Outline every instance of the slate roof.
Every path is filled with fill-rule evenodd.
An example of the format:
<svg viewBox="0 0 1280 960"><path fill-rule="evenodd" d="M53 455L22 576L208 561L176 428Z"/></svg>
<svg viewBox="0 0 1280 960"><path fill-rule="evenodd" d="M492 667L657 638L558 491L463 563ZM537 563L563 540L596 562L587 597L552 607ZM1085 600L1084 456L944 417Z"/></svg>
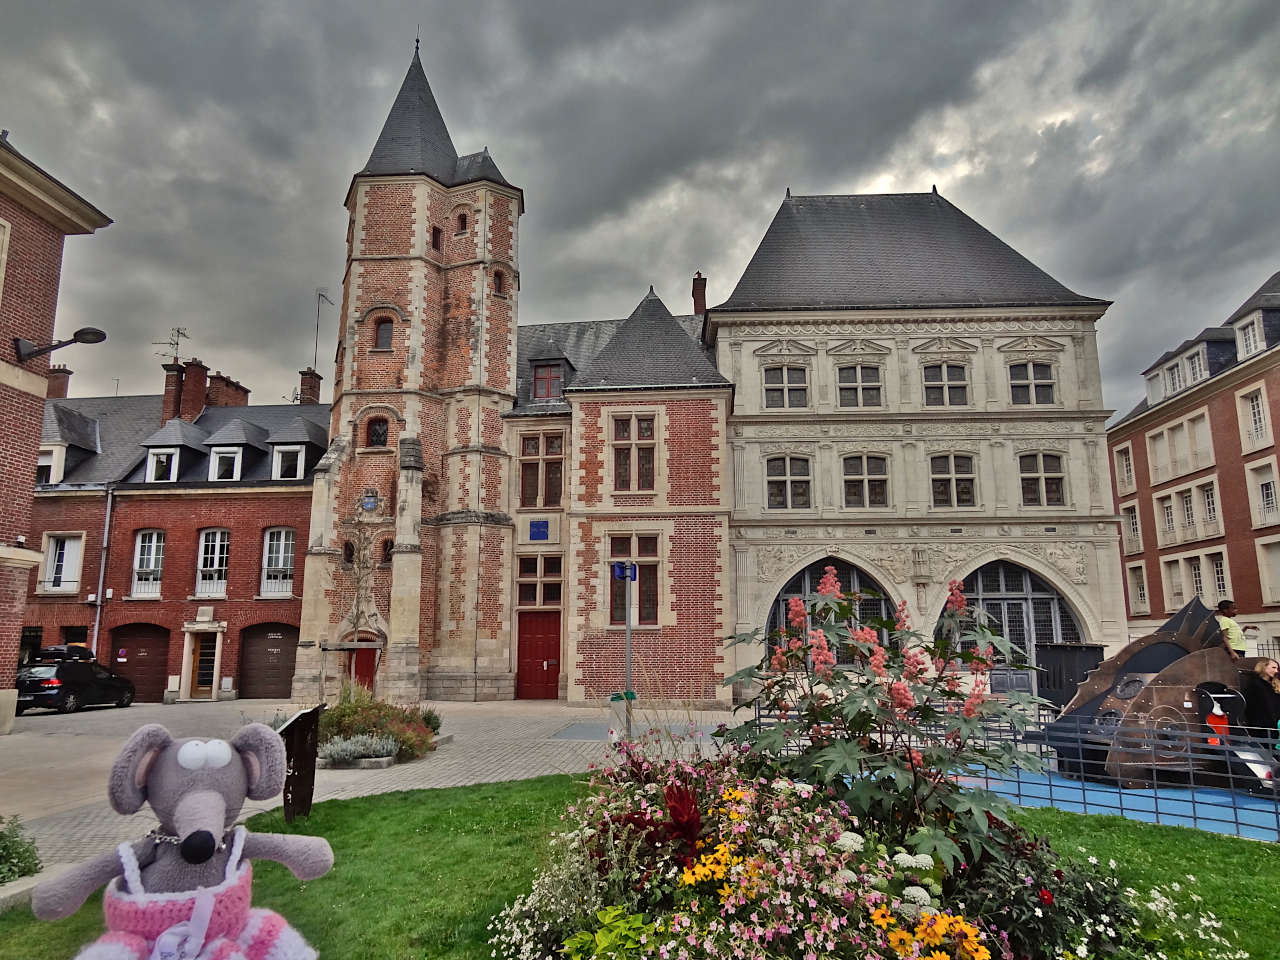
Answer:
<svg viewBox="0 0 1280 960"><path fill-rule="evenodd" d="M1229 325L1242 318L1253 311L1261 309L1280 309L1280 271L1278 271L1265 282L1225 321L1224 325Z"/></svg>
<svg viewBox="0 0 1280 960"><path fill-rule="evenodd" d="M516 189L502 175L487 149L459 157L426 76L417 49L366 165L357 175L394 175L424 173L446 186L455 186L480 180L488 180Z"/></svg>
<svg viewBox="0 0 1280 960"><path fill-rule="evenodd" d="M314 420L298 416L285 425L273 429L267 438L268 444L310 444L325 449L328 444L328 422L319 423Z"/></svg>
<svg viewBox="0 0 1280 960"><path fill-rule="evenodd" d="M569 389L579 378L574 368L585 369L595 356L601 352L625 323L626 319L518 325L517 331L517 405L505 416L514 417L570 413L570 405L562 400L532 400L532 360L564 358L571 367L565 371L564 386ZM689 339L692 350L699 352L714 371L714 351L702 345L699 339L702 317L694 315L682 315L671 318ZM632 357L630 362L637 363L637 357ZM558 347L560 353L552 355Z"/></svg>
<svg viewBox="0 0 1280 960"><path fill-rule="evenodd" d="M156 447L183 446L198 450L202 449L208 436L208 431L182 419L172 419L141 442L144 447Z"/></svg>
<svg viewBox="0 0 1280 960"><path fill-rule="evenodd" d="M1194 337L1185 340L1177 347L1164 353L1146 369L1141 372L1144 376L1168 361L1180 355L1197 343L1216 341L1235 341L1236 335L1234 330L1221 327L1214 327L1204 329Z"/></svg>
<svg viewBox="0 0 1280 960"><path fill-rule="evenodd" d="M59 411L71 411L78 416L95 424L98 452L73 465L68 464L62 482L66 484L102 483L119 480L133 469L146 455L141 443L160 423L163 399L161 395L50 399L45 402L42 430L42 443L67 443L67 438L59 434Z"/></svg>
<svg viewBox="0 0 1280 960"><path fill-rule="evenodd" d="M917 194L787 196L729 299L713 310L722 311L1027 306L1106 306L1110 302L1076 294L1043 271L936 192Z"/></svg>
<svg viewBox="0 0 1280 960"><path fill-rule="evenodd" d="M236 418L225 424L209 435L204 442L207 447L212 448L216 446L251 446L263 451L268 448L267 439L268 433L264 428L248 422L242 418Z"/></svg>
<svg viewBox="0 0 1280 960"><path fill-rule="evenodd" d="M99 425L97 419L86 415L63 403L46 404L42 425L41 444L60 444L74 447L93 453L99 452Z"/></svg>

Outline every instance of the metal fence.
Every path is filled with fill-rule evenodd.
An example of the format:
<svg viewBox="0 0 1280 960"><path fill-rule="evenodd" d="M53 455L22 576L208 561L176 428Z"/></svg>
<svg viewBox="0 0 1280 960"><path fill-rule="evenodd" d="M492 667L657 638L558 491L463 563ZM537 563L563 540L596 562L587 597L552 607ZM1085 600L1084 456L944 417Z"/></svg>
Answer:
<svg viewBox="0 0 1280 960"><path fill-rule="evenodd" d="M986 724L979 746L1013 743L1041 759L1042 771L974 769L961 777L961 782L989 790L1024 808L1050 807L1075 813L1113 815L1144 822L1183 826L1259 840L1280 842L1280 797L1272 779L1280 757L1262 732L1234 727L1223 736L1175 728L1100 725L1070 717L1060 719L1048 709L1029 719L1023 731L1006 722ZM775 718L763 714L757 718L767 724Z"/></svg>

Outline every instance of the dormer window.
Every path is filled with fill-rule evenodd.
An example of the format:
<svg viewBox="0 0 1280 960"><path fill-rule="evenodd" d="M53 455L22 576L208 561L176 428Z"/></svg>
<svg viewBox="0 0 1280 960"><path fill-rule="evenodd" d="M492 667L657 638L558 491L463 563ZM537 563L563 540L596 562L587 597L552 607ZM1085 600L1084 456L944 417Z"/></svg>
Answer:
<svg viewBox="0 0 1280 960"><path fill-rule="evenodd" d="M149 450L146 478L146 482L175 482L177 478L179 457L177 448L160 448Z"/></svg>
<svg viewBox="0 0 1280 960"><path fill-rule="evenodd" d="M52 451L41 451L37 463L35 482L38 484L49 484L53 482L52 476L54 456Z"/></svg>
<svg viewBox="0 0 1280 960"><path fill-rule="evenodd" d="M384 319L377 322L375 328L375 338L374 349L383 350L390 350L392 347L393 329L393 321L389 319Z"/></svg>
<svg viewBox="0 0 1280 960"><path fill-rule="evenodd" d="M1187 362L1190 382L1195 383L1205 378L1206 374L1206 370L1203 357L1200 353L1194 353L1187 358Z"/></svg>
<svg viewBox="0 0 1280 960"><path fill-rule="evenodd" d="M303 475L304 464L303 447L299 446L276 446L273 451L273 463L272 478L279 480L290 480L301 479Z"/></svg>
<svg viewBox="0 0 1280 960"><path fill-rule="evenodd" d="M1175 362L1166 368L1165 373L1168 393L1172 394L1180 391L1185 387L1181 365Z"/></svg>
<svg viewBox="0 0 1280 960"><path fill-rule="evenodd" d="M238 447L213 448L210 456L209 481L236 481L240 479L242 448Z"/></svg>
<svg viewBox="0 0 1280 960"><path fill-rule="evenodd" d="M1163 381L1159 373L1147 377L1147 398L1149 404L1154 404L1159 402L1164 398Z"/></svg>
<svg viewBox="0 0 1280 960"><path fill-rule="evenodd" d="M1242 356L1249 356L1257 352L1260 348L1257 324L1257 320L1251 320L1239 327Z"/></svg>
<svg viewBox="0 0 1280 960"><path fill-rule="evenodd" d="M556 363L540 364L534 366L534 399L555 399L562 396L562 376L560 364Z"/></svg>

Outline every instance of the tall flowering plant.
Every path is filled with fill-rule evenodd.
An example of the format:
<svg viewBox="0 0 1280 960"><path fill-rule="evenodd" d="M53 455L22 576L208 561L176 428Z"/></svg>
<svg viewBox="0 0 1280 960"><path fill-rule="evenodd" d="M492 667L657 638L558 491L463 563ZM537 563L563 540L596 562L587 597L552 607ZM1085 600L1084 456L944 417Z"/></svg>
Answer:
<svg viewBox="0 0 1280 960"><path fill-rule="evenodd" d="M993 741L984 736L984 726L997 721L1021 732L1035 698L1014 694L999 701L989 696L988 675L997 651L1008 658L1011 646L981 624L982 616L969 608L961 583L954 580L937 630L930 636L912 630L902 603L893 621L858 619L859 596L843 594L834 567L828 567L815 595L790 600L786 629L772 640L762 661L730 677L725 683L749 682L757 692L743 707L756 710L756 718L721 734L745 746L754 764L770 773L828 787L862 820L874 824L884 842L938 857L947 866L993 849L988 814L997 822L1005 820L1008 804L992 793L964 783L978 771L1038 770L1041 762L1008 739ZM731 638L730 645L762 642L760 630Z"/></svg>

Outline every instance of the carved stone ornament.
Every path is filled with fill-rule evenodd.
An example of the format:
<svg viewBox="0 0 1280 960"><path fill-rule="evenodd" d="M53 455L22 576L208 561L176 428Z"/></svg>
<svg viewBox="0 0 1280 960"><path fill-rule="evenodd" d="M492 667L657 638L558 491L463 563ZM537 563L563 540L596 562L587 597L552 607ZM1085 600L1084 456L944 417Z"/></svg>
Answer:
<svg viewBox="0 0 1280 960"><path fill-rule="evenodd" d="M997 347L998 352L1005 353L1024 353L1028 352L1051 353L1065 351L1065 344L1049 338L1037 336L1022 336L1010 340ZM1050 359L1045 362L1054 362Z"/></svg>
<svg viewBox="0 0 1280 960"><path fill-rule="evenodd" d="M881 360L887 355L891 353L891 348L875 341L868 339L855 338L839 341L827 347L825 352L829 355L843 357L867 357L871 359Z"/></svg>
<svg viewBox="0 0 1280 960"><path fill-rule="evenodd" d="M753 351L753 355L770 357L779 356L795 356L804 357L816 355L818 351L816 347L791 339L781 339L768 342L758 347Z"/></svg>
<svg viewBox="0 0 1280 960"><path fill-rule="evenodd" d="M963 360L963 355L978 352L978 345L954 336L948 337L938 337L923 342L912 348L911 352L915 354L928 354L932 360L934 354L958 355Z"/></svg>
<svg viewBox="0 0 1280 960"><path fill-rule="evenodd" d="M990 318L971 316L949 320L881 320L869 317L860 317L844 322L723 324L724 335L734 339L806 336L851 336L860 334L881 337L889 336L954 335L958 327L967 327L965 334L972 336L979 332L973 327L980 327L980 332L993 334L1078 333L1085 320L1057 317Z"/></svg>
<svg viewBox="0 0 1280 960"><path fill-rule="evenodd" d="M815 452L815 443L811 441L798 441L789 443L764 443L757 445L758 452L765 455L776 454L790 454L808 456L813 456Z"/></svg>

